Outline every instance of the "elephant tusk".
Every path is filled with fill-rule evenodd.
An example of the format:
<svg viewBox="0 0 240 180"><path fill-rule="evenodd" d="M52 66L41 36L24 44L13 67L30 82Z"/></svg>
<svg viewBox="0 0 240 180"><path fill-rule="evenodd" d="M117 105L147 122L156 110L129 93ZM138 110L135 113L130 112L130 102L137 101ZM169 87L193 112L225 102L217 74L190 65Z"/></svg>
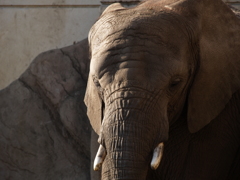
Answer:
<svg viewBox="0 0 240 180"><path fill-rule="evenodd" d="M159 143L161 144L157 144L159 145L154 149L153 156L151 163L151 168L154 170L156 170L158 167L161 161L163 154L164 145L163 143Z"/></svg>
<svg viewBox="0 0 240 180"><path fill-rule="evenodd" d="M96 171L100 170L101 167L104 160L106 156L106 152L105 148L101 145L100 145L94 161L94 165L93 167L94 171Z"/></svg>

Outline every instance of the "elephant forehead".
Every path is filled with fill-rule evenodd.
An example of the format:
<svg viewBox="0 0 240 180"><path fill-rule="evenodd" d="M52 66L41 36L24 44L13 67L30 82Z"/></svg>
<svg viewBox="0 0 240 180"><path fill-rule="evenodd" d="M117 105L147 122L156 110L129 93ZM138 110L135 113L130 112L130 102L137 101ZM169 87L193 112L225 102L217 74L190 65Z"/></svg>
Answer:
<svg viewBox="0 0 240 180"><path fill-rule="evenodd" d="M135 51L133 47L128 49L130 50L125 53L110 53L104 56L94 57L91 62L91 74L93 74L100 79L100 83L104 88L107 84L111 84L113 82L121 82L128 81L147 82L151 84L155 84L156 82L160 83L167 84L172 75L179 74L183 74L184 72L188 73L187 64L183 61L176 57L172 56L171 52L164 51L160 56L150 53L147 48L145 51Z"/></svg>
<svg viewBox="0 0 240 180"><path fill-rule="evenodd" d="M162 51L155 48L153 48L153 44L149 43L149 46L138 44L137 44L135 40L135 44L124 43L118 44L115 46L113 42L108 48L107 46L109 45L104 46L100 49L97 50L93 49L92 56L91 65L91 69L96 72L101 73L100 71L113 71L120 68L130 68L147 66L151 64L150 61L155 61L160 58L163 58L164 54L160 55L159 51Z"/></svg>
<svg viewBox="0 0 240 180"><path fill-rule="evenodd" d="M183 31L177 25L176 20L171 14L171 18L168 18L169 15L163 12L156 14L152 14L147 11L141 11L141 14L135 10L128 10L117 15L115 14L105 15L94 25L89 34L89 38L92 58L90 72L100 79L101 79L104 84L110 83L114 81L135 80L141 81L141 80L146 79L157 82L157 77L167 77L172 74L173 75L182 71L187 71L185 66L179 65L182 63L186 63L183 59L184 53L188 45L188 39ZM131 16L127 13L130 11L132 12Z"/></svg>
<svg viewBox="0 0 240 180"><path fill-rule="evenodd" d="M113 71L120 68L132 68L136 67L137 68L142 67L147 68L154 69L155 66L159 66L165 68L168 64L174 67L174 60L180 60L182 55L182 48L184 48L184 45L179 46L171 43L166 44L157 39L158 37L151 36L151 35L143 37L137 35L135 36L126 36L122 38L116 39L112 41L105 41L101 43L101 46L93 47L91 51L92 51L91 70L97 72L101 78L101 73L104 73L104 71Z"/></svg>
<svg viewBox="0 0 240 180"><path fill-rule="evenodd" d="M107 14L100 18L91 29L89 36L90 43L92 48L102 47L104 43L105 44L111 43L117 40L125 38L133 37L137 37L143 39L151 39L158 43L163 43L167 44L176 42L176 39L182 39L184 38L182 30L182 23L180 23L177 17L164 12L164 11L156 13L149 12L148 10L142 9L139 13L137 9L131 9L129 10L125 10L119 14Z"/></svg>

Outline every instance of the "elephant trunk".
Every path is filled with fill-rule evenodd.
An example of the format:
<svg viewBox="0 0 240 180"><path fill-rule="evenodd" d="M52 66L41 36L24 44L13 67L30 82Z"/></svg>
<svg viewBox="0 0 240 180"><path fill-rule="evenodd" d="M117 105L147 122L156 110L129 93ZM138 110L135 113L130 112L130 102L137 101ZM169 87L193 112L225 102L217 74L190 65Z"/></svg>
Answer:
<svg viewBox="0 0 240 180"><path fill-rule="evenodd" d="M156 105L158 100L154 92L150 93L142 90L135 87L135 89L127 87L128 91L114 90L114 93L107 93L105 96L105 110L100 137L99 140L102 146L99 151L95 162L101 164L103 161L102 170L102 179L107 180L145 180L151 163L152 169L156 169L159 165L162 154L162 145L158 146L163 141L167 140L168 132L168 128L167 111L164 105L162 108ZM105 158L103 163L104 156Z"/></svg>
<svg viewBox="0 0 240 180"><path fill-rule="evenodd" d="M141 111L131 109L126 111L127 116L122 119L124 109L116 110L113 116L112 114L110 120L106 121L103 127L103 134L104 144L106 148L106 152L107 154L103 164L102 173L102 178L105 180L113 180L117 179L126 180L145 180L147 175L148 170L151 163L153 169L156 169L160 162L159 154L162 155L161 147L156 148L156 152L153 159L153 151L156 144L156 138L153 127L149 126L151 123ZM116 118L120 116L122 117L120 119ZM100 157L105 154L101 153Z"/></svg>
<svg viewBox="0 0 240 180"><path fill-rule="evenodd" d="M107 134L108 139L105 138L105 142L107 149L107 155L104 161L102 172L102 176L104 180L120 180L118 179L125 180L142 180L146 179L147 171L150 164L151 157L151 150L143 139L144 134L142 134L141 130L136 130L132 131L136 125L126 126L124 120L120 126L119 122L109 129L117 129L117 136L112 134L111 138ZM111 134L111 130L109 131Z"/></svg>

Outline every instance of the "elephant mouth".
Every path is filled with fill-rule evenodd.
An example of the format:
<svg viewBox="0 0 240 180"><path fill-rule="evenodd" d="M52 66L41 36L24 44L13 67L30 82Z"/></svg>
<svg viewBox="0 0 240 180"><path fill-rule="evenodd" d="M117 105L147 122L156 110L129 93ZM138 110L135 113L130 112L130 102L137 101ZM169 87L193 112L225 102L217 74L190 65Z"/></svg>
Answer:
<svg viewBox="0 0 240 180"><path fill-rule="evenodd" d="M161 162L162 156L163 156L164 144L162 141L161 143L159 143L155 149L154 149L152 158L151 163L151 165L150 163L152 169L155 170L157 169ZM100 145L94 161L94 165L93 169L96 171L100 170L103 162L104 162L105 156L106 158L107 153L106 149L101 145Z"/></svg>

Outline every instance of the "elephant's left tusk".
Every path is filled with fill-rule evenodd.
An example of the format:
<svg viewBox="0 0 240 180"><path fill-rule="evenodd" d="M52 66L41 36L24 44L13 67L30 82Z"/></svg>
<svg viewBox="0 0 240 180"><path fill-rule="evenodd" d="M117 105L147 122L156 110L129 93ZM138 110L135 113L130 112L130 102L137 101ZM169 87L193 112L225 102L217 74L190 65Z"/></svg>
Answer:
<svg viewBox="0 0 240 180"><path fill-rule="evenodd" d="M104 160L106 156L106 151L105 149L101 144L98 150L97 154L94 161L94 168L93 166L94 171L96 171L100 170L101 167Z"/></svg>
<svg viewBox="0 0 240 180"><path fill-rule="evenodd" d="M165 144L161 143L154 149L153 156L151 163L151 168L154 170L156 170L158 167L161 161L163 154L164 145Z"/></svg>

